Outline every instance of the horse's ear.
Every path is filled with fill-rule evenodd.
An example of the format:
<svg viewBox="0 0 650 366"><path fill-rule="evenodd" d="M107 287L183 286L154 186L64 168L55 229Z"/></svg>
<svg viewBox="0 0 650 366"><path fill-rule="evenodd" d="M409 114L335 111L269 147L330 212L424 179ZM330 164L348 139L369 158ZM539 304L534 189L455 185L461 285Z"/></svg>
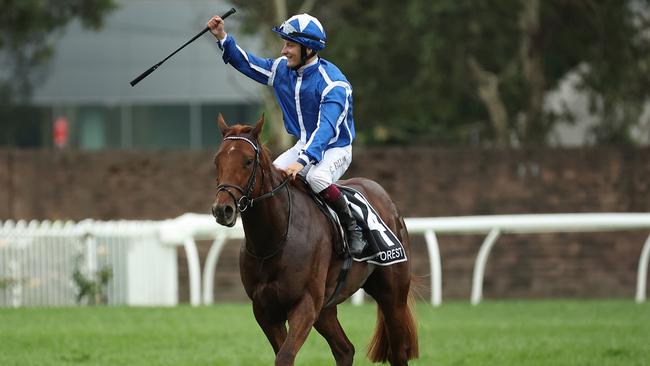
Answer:
<svg viewBox="0 0 650 366"><path fill-rule="evenodd" d="M230 128L227 125L221 113L219 113L217 119L217 123L223 137L224 136L225 137Z"/></svg>
<svg viewBox="0 0 650 366"><path fill-rule="evenodd" d="M256 138L258 138L263 128L265 118L263 113L261 117L255 126L252 131L253 136Z"/></svg>

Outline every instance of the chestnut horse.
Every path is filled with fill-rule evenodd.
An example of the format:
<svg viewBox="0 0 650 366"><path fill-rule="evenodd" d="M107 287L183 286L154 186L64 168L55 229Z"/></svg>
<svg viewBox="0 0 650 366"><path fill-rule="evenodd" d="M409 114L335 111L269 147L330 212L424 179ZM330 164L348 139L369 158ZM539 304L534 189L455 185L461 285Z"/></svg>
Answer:
<svg viewBox="0 0 650 366"><path fill-rule="evenodd" d="M339 239L328 219L313 201L304 182L286 180L282 171L274 167L267 151L258 140L264 121L263 115L254 127L243 125L228 126L219 114L218 124L224 139L214 158L218 188L212 212L219 224L233 227L240 213L246 238L240 251L240 274L246 293L252 301L254 316L271 344L276 355L275 365L293 365L296 355L313 327L326 339L338 365L353 365L354 348L338 320L336 306L362 287L378 304L377 326L367 356L374 362L388 362L392 365L407 365L409 359L418 358L418 346L416 324L408 301L410 282L410 260L384 267L354 261L344 284L330 302L331 306L324 306L334 292L343 261L335 249ZM357 178L339 182L361 191L404 246L406 253L410 253L406 227L395 206L385 191L376 183L367 179Z"/></svg>

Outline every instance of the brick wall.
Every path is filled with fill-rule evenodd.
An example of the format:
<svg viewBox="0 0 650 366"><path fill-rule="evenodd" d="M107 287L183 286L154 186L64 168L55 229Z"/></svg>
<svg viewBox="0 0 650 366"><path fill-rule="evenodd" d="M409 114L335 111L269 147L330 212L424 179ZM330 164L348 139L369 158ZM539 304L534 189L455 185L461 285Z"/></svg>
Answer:
<svg viewBox="0 0 650 366"><path fill-rule="evenodd" d="M354 161L346 176L365 176L379 181L392 196L405 217L492 214L587 212L648 212L650 208L650 149L587 149L495 151L398 148L365 149L357 148L354 153ZM175 217L185 212L207 213L214 194L212 151L106 151L100 152L0 150L0 219L157 219ZM637 260L648 231L590 234L505 235L499 239L491 254L486 271L484 294L486 298L593 297L632 297L635 289ZM472 266L483 236L443 236L439 238L443 269L443 298L469 298ZM240 243L230 242L221 257L217 272L215 294L218 300L232 301L245 298L238 279L237 259ZM430 281L425 244L421 237L413 237L413 264L421 297L428 298ZM186 284L187 272L184 255L179 256L181 286ZM181 287L181 299L188 299L187 288ZM202 243L199 250L205 255L209 243Z"/></svg>

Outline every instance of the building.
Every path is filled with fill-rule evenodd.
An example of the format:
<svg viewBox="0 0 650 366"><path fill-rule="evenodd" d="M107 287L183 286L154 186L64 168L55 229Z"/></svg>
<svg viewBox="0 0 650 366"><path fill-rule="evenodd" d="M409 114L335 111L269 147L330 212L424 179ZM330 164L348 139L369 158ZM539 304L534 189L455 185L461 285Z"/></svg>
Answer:
<svg viewBox="0 0 650 366"><path fill-rule="evenodd" d="M60 143L70 148L89 149L120 148L198 148L216 146L218 139L215 117L222 112L228 121L247 122L257 121L260 110L260 87L224 64L220 58L220 52L212 35L207 33L185 48L134 87L128 83L141 73L170 54L202 29L211 16L224 12L232 6L225 1L194 0L190 2L173 0L118 0L118 8L107 16L104 27L100 31L84 30L76 20L67 26L57 43L44 83L35 87L32 103L15 109L8 123L14 123L18 134L17 147L54 147L53 135L57 135ZM242 45L256 51L261 47L258 40L237 35ZM227 20L230 31L238 26L237 15Z"/></svg>

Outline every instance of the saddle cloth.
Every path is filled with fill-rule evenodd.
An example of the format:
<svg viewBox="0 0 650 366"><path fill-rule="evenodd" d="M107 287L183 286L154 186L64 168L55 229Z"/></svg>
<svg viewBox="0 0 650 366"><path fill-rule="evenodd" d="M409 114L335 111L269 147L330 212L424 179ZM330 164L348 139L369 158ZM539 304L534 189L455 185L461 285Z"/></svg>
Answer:
<svg viewBox="0 0 650 366"><path fill-rule="evenodd" d="M391 230L383 221L380 216L360 192L350 187L338 185L339 188L346 197L349 203L350 208L358 223L363 230L364 237L368 243L360 255L355 256L354 260L359 262L364 261L382 266L387 266L392 264L406 261L407 257L402 244ZM338 219L336 214L332 212L334 217Z"/></svg>
<svg viewBox="0 0 650 366"><path fill-rule="evenodd" d="M381 266L387 266L392 264L406 261L407 257L402 244L363 195L362 193L350 187L337 184L341 192L346 196L352 213L355 217L358 225L362 228L364 237L368 243L362 252L352 259L360 262L364 261ZM318 194L311 189L305 179L302 175L298 175L299 180L302 181L305 191L310 195L317 206L329 219L333 226L339 239L338 242L342 244L345 239L344 229L341 225L337 214ZM339 255L343 255L346 251L342 245L335 248Z"/></svg>

